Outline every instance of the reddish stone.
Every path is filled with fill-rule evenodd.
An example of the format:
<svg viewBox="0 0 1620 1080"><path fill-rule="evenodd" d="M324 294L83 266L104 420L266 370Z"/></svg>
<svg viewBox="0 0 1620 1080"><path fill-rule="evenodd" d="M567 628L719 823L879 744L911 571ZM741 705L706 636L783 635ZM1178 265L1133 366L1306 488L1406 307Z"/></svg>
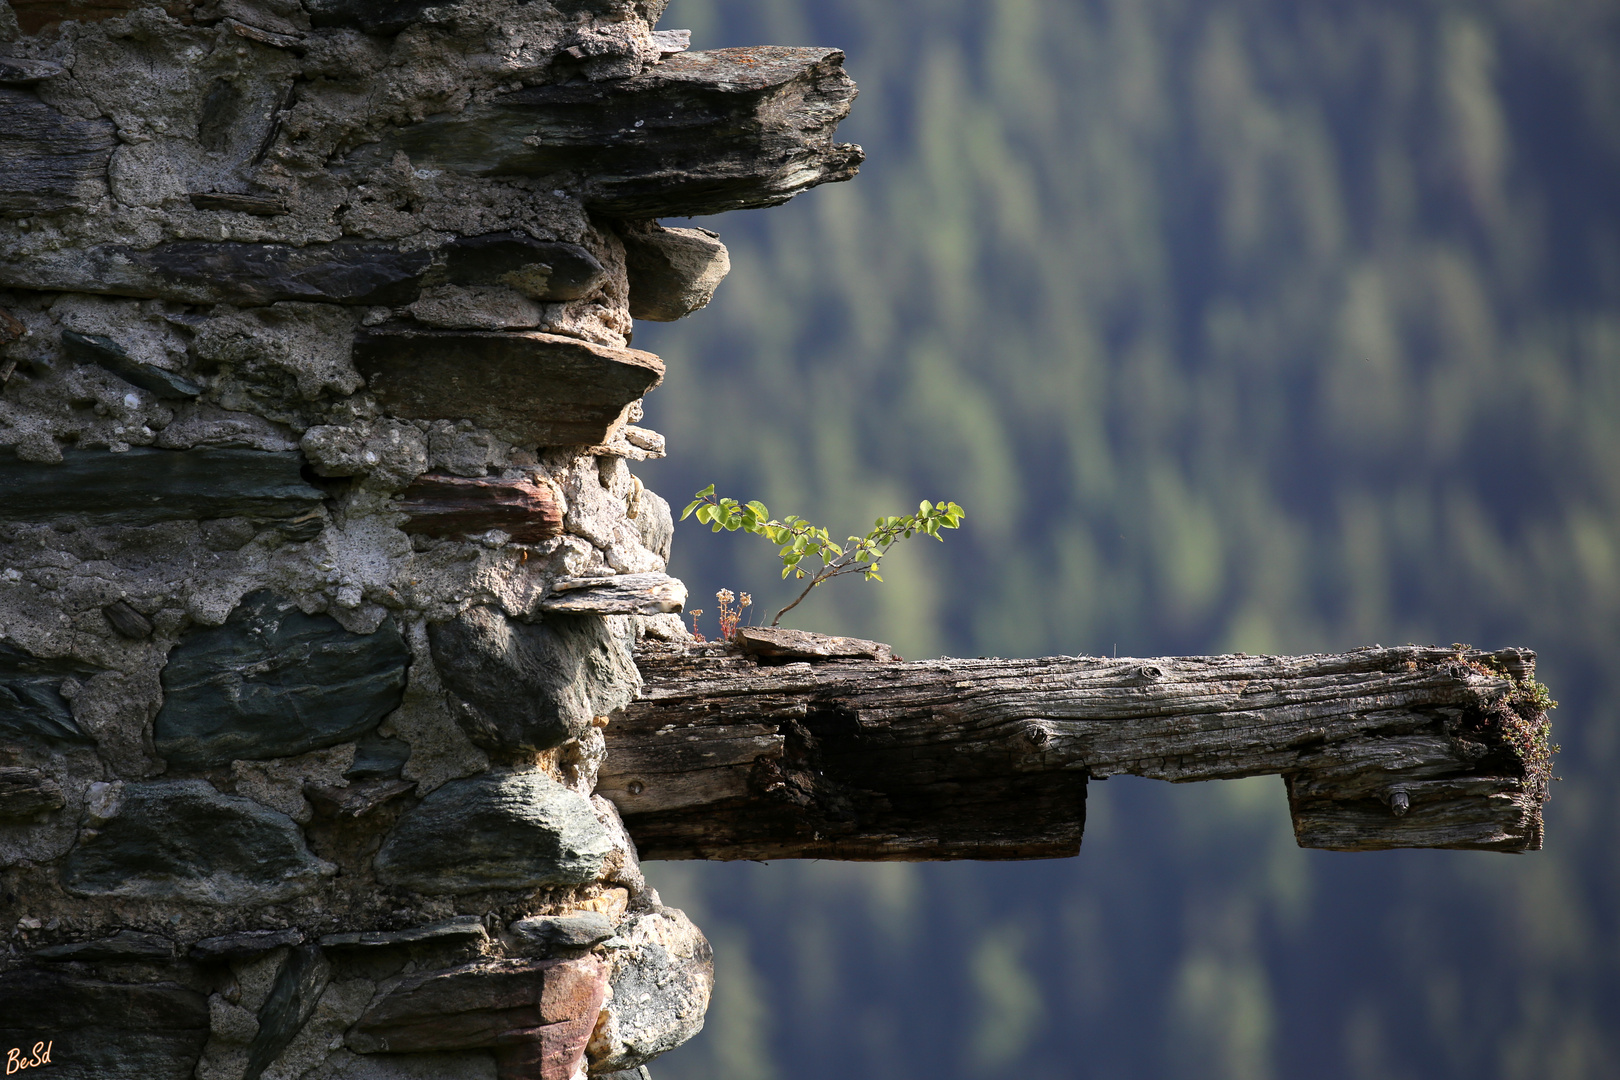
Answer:
<svg viewBox="0 0 1620 1080"><path fill-rule="evenodd" d="M86 3L75 3L70 0L11 0L22 34L33 35L65 21L94 22L129 15L133 10L146 5L140 0L92 0ZM170 15L186 23L190 23L195 5L188 0L170 0L159 4Z"/></svg>
<svg viewBox="0 0 1620 1080"><path fill-rule="evenodd" d="M409 518L401 527L405 532L440 537L472 535L499 528L520 543L534 543L560 535L563 530L563 513L551 489L528 481L466 478L430 473L418 478L401 494L399 508Z"/></svg>
<svg viewBox="0 0 1620 1080"><path fill-rule="evenodd" d="M606 998L609 968L599 957L589 956L572 960L507 960L483 961L418 976L405 981L367 1011L345 1036L348 1048L360 1053L416 1052L494 1048L500 1080L567 1080L578 1069Z"/></svg>

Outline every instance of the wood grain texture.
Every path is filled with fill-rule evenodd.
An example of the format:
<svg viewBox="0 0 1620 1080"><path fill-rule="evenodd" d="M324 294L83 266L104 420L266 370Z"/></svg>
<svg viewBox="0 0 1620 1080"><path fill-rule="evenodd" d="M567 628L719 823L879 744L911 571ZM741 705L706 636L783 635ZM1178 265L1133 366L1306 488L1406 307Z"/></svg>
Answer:
<svg viewBox="0 0 1620 1080"><path fill-rule="evenodd" d="M1534 654L1513 649L1487 654L1411 646L1299 657L1087 658L775 663L720 650L650 645L637 654L645 685L643 697L613 717L599 790L617 804L644 858L990 859L1063 856L1079 850L1087 779L1129 774L1178 782L1272 774L1284 775L1302 846L1354 849L1445 847L1517 851L1540 848L1546 762L1525 764L1501 724L1516 687L1533 676Z"/></svg>

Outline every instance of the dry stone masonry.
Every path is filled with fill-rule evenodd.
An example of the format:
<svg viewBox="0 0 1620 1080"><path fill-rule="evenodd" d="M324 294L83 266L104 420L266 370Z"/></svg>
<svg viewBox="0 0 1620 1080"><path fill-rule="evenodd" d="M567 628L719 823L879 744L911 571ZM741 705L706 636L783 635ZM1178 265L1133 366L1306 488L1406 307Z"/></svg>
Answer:
<svg viewBox="0 0 1620 1080"><path fill-rule="evenodd" d="M682 641L683 586L665 573L673 525L668 505L633 476L632 463L664 454L663 437L637 424L665 365L631 346L632 318L675 320L707 304L730 265L716 234L657 220L777 204L814 185L854 176L862 150L832 139L856 92L834 49L690 50L686 32L655 29L663 0L0 0L0 915L0 1049L66 1080L449 1080L631 1076L700 1030L713 976L702 933L647 886L616 806L596 792L608 723L641 692L637 642Z"/></svg>
<svg viewBox="0 0 1620 1080"><path fill-rule="evenodd" d="M1079 850L1088 783L1125 772L1175 781L1280 774L1302 846L1537 849L1552 752L1533 652L1402 647L1328 656L901 661L883 644L764 627L696 645L681 625L685 586L665 573L674 522L630 466L665 452L640 405L666 374L660 358L632 347L633 319L676 320L708 304L730 263L716 234L658 220L778 204L809 187L854 176L862 150L832 139L856 92L834 49L691 49L685 31L655 29L663 0L0 0L0 932L0 1055L67 1080L627 1080L700 1030L714 977L704 935L646 885L637 857L907 859L1056 857Z"/></svg>

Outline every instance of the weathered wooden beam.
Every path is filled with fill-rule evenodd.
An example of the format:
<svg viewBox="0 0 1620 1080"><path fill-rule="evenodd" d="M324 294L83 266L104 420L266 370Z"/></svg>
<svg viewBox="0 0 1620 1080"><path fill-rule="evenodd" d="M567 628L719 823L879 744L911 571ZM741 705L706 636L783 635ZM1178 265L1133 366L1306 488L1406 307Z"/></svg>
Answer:
<svg viewBox="0 0 1620 1080"><path fill-rule="evenodd" d="M642 698L613 717L599 790L617 804L644 857L723 859L805 857L856 859L1040 858L1073 855L1080 845L1086 780L1124 773L1179 782L1276 774L1285 778L1300 845L1353 850L1435 847L1520 851L1540 848L1548 772L1545 712L1533 681L1534 654L1517 648L1491 653L1410 646L1298 657L1071 658L920 661L767 659L723 650L650 645L637 654L645 686Z"/></svg>

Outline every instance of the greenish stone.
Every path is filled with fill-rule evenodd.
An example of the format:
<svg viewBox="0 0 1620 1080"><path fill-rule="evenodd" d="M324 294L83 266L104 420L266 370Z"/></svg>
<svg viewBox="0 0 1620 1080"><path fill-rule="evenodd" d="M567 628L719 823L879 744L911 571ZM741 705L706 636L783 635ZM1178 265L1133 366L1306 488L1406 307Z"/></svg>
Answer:
<svg viewBox="0 0 1620 1080"><path fill-rule="evenodd" d="M495 753L539 752L556 746L590 728L593 718L630 703L639 688L634 661L627 643L612 636L601 617L559 614L528 623L510 619L496 608L471 607L451 621L428 625L431 654L442 681L460 705L456 716L472 742Z"/></svg>
<svg viewBox="0 0 1620 1080"><path fill-rule="evenodd" d="M213 447L179 451L137 447L119 453L93 449L64 448L60 464L22 461L9 452L0 452L0 521L51 521L68 517L90 525L142 526L177 520L240 517L260 520L301 517L319 509L325 493L302 478L303 456L296 451L275 452Z"/></svg>
<svg viewBox="0 0 1620 1080"><path fill-rule="evenodd" d="M258 1080L264 1072L288 1046L312 1015L331 976L330 967L318 946L300 946L290 949L280 966L270 992L257 1015L258 1031L248 1049L248 1061L241 1080Z"/></svg>
<svg viewBox="0 0 1620 1080"><path fill-rule="evenodd" d="M175 647L161 676L166 699L154 723L153 745L170 763L190 767L214 767L244 760L292 756L347 741L370 731L401 703L410 653L391 616L369 636L349 632L328 615L305 615L294 604L266 590L245 597L222 626L191 632Z"/></svg>
<svg viewBox="0 0 1620 1080"><path fill-rule="evenodd" d="M582 884L595 880L612 848L611 838L597 819L588 800L539 772L487 774L444 784L403 815L375 858L377 879L384 884L426 894L462 893L496 889L528 890L544 886Z"/></svg>
<svg viewBox="0 0 1620 1080"><path fill-rule="evenodd" d="M94 742L75 721L68 703L60 694L60 685L69 676L83 678L96 673L97 669L75 661L38 658L14 646L0 642L0 735L37 739L52 744L87 744Z"/></svg>
<svg viewBox="0 0 1620 1080"><path fill-rule="evenodd" d="M87 834L63 862L62 882L69 892L82 897L120 897L240 906L281 902L311 893L331 868L309 852L302 833L291 819L252 800L221 794L202 779L124 784L112 817L93 834Z"/></svg>

